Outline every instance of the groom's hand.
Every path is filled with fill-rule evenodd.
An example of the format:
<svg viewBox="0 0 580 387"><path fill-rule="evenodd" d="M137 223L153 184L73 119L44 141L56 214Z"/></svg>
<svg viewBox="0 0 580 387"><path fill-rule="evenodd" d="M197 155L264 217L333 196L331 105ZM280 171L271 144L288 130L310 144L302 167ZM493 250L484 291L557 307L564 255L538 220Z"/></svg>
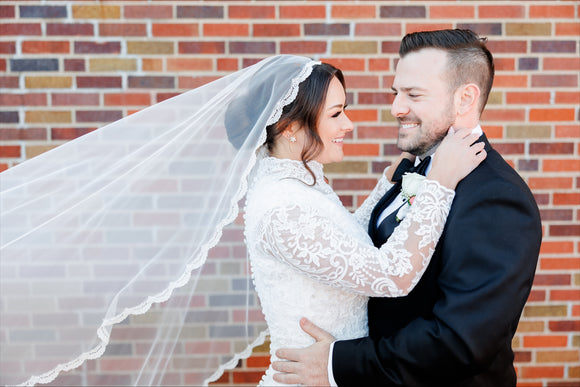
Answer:
<svg viewBox="0 0 580 387"><path fill-rule="evenodd" d="M330 384L328 378L328 361L330 346L335 341L334 337L305 318L300 319L301 328L317 341L309 347L302 349L280 349L276 351L276 355L280 358L289 361L279 361L273 362L273 367L275 371L283 372L274 374L274 380L281 383L290 384L299 384L311 386L327 386Z"/></svg>

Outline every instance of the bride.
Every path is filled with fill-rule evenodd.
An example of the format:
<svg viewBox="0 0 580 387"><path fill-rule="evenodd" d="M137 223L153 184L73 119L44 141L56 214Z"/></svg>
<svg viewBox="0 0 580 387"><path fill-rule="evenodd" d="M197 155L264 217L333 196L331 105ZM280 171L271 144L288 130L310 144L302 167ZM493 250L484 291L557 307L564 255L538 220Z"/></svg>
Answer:
<svg viewBox="0 0 580 387"><path fill-rule="evenodd" d="M123 384L162 385L175 356L188 365L188 379L182 383L206 385L234 366L264 340L263 321L252 312L252 292L239 258L225 259L236 252L232 230L245 196L245 236L255 284L270 332L272 354L278 347L301 347L311 343L297 323L303 316L342 339L366 335L366 296L397 296L408 293L426 267L449 210L455 185L481 161L480 146L463 131L448 135L434 159L432 169L421 185L393 237L379 249L373 247L365 231L372 206L390 186L394 168L387 169L366 201L354 215L346 210L323 177L323 164L343 159L342 140L353 127L345 113L346 103L343 74L333 67L303 57L280 55L266 60L119 120L0 173L0 384L29 385L51 382L65 372L80 369L89 376L67 375L74 385L108 384L107 379L91 379L96 369L84 362L102 357L116 332L132 339L130 369L123 370ZM270 368L262 383L274 384ZM240 279L227 271L241 266ZM449 169L461 159L472 162ZM140 323L137 316L146 314L149 320Z"/></svg>
<svg viewBox="0 0 580 387"><path fill-rule="evenodd" d="M482 149L481 144L471 146L477 135L463 139L469 133L461 132L447 136L433 162L433 168L419 188L409 214L402 221L388 242L379 249L374 247L366 231L372 209L390 186L393 169L389 168L354 216L346 210L323 176L323 164L342 161L343 155L343 139L354 127L345 112L346 104L345 82L341 71L328 64L312 64L311 75L300 83L296 98L284 108L280 119L266 128L267 137L248 192L246 210L246 236L252 267L253 278L269 328L271 361L278 360L275 353L278 348L306 347L314 342L300 327L299 320L305 316L338 339L351 339L368 335L366 316L367 297L399 297L410 292L426 268L443 229L452 201L456 184L485 158L475 155ZM274 370L270 367L262 379L263 386L280 385L272 379ZM455 168L467 154L471 154L470 163Z"/></svg>

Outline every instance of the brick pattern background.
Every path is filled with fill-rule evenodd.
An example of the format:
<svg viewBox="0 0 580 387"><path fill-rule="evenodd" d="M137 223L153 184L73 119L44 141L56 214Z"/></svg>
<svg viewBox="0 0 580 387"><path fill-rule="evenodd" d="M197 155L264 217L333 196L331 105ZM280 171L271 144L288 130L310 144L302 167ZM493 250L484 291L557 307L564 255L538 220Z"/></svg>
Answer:
<svg viewBox="0 0 580 387"><path fill-rule="evenodd" d="M425 29L468 27L489 38L489 47L496 59L497 75L482 126L493 144L523 177L533 191L541 211L544 236L535 283L513 342L520 386L571 386L580 384L580 184L579 1L299 1L86 1L2 1L0 7L0 171L131 113L249 65L265 57L277 53L305 55L333 63L344 70L348 85L349 114L356 127L345 144L345 162L329 166L324 170L346 206L354 209L365 197L380 172L396 157L396 123L389 111L392 98L390 92L400 39L407 32ZM268 362L267 344L220 380L221 384L255 384ZM169 384L187 384L187 371L185 366L182 374L176 371ZM130 352L120 352L114 364L130 367Z"/></svg>

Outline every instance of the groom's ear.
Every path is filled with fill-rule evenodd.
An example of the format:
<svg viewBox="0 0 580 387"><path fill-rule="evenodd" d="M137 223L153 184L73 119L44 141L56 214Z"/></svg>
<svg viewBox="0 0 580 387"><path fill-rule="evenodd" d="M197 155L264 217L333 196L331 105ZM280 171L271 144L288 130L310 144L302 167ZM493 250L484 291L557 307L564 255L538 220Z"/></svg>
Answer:
<svg viewBox="0 0 580 387"><path fill-rule="evenodd" d="M478 86L474 83L470 83L460 86L456 91L454 97L454 101L456 109L458 116L464 116L472 114L474 112L479 113L479 100L481 92Z"/></svg>

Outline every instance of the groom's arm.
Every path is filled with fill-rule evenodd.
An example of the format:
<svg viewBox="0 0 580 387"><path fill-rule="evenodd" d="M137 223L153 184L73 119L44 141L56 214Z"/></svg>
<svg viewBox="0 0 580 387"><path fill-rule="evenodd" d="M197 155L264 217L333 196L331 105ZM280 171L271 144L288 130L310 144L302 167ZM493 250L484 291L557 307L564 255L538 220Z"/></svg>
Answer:
<svg viewBox="0 0 580 387"><path fill-rule="evenodd" d="M438 284L441 295L435 305L431 315L416 319L392 336L373 340L368 337L334 343L332 366L338 386L381 385L428 385L468 378L488 369L500 351L509 345L532 284L541 236L537 208L530 198L513 184L499 184L491 186L479 185L477 193L457 191L456 202L449 218L441 248L442 258Z"/></svg>

